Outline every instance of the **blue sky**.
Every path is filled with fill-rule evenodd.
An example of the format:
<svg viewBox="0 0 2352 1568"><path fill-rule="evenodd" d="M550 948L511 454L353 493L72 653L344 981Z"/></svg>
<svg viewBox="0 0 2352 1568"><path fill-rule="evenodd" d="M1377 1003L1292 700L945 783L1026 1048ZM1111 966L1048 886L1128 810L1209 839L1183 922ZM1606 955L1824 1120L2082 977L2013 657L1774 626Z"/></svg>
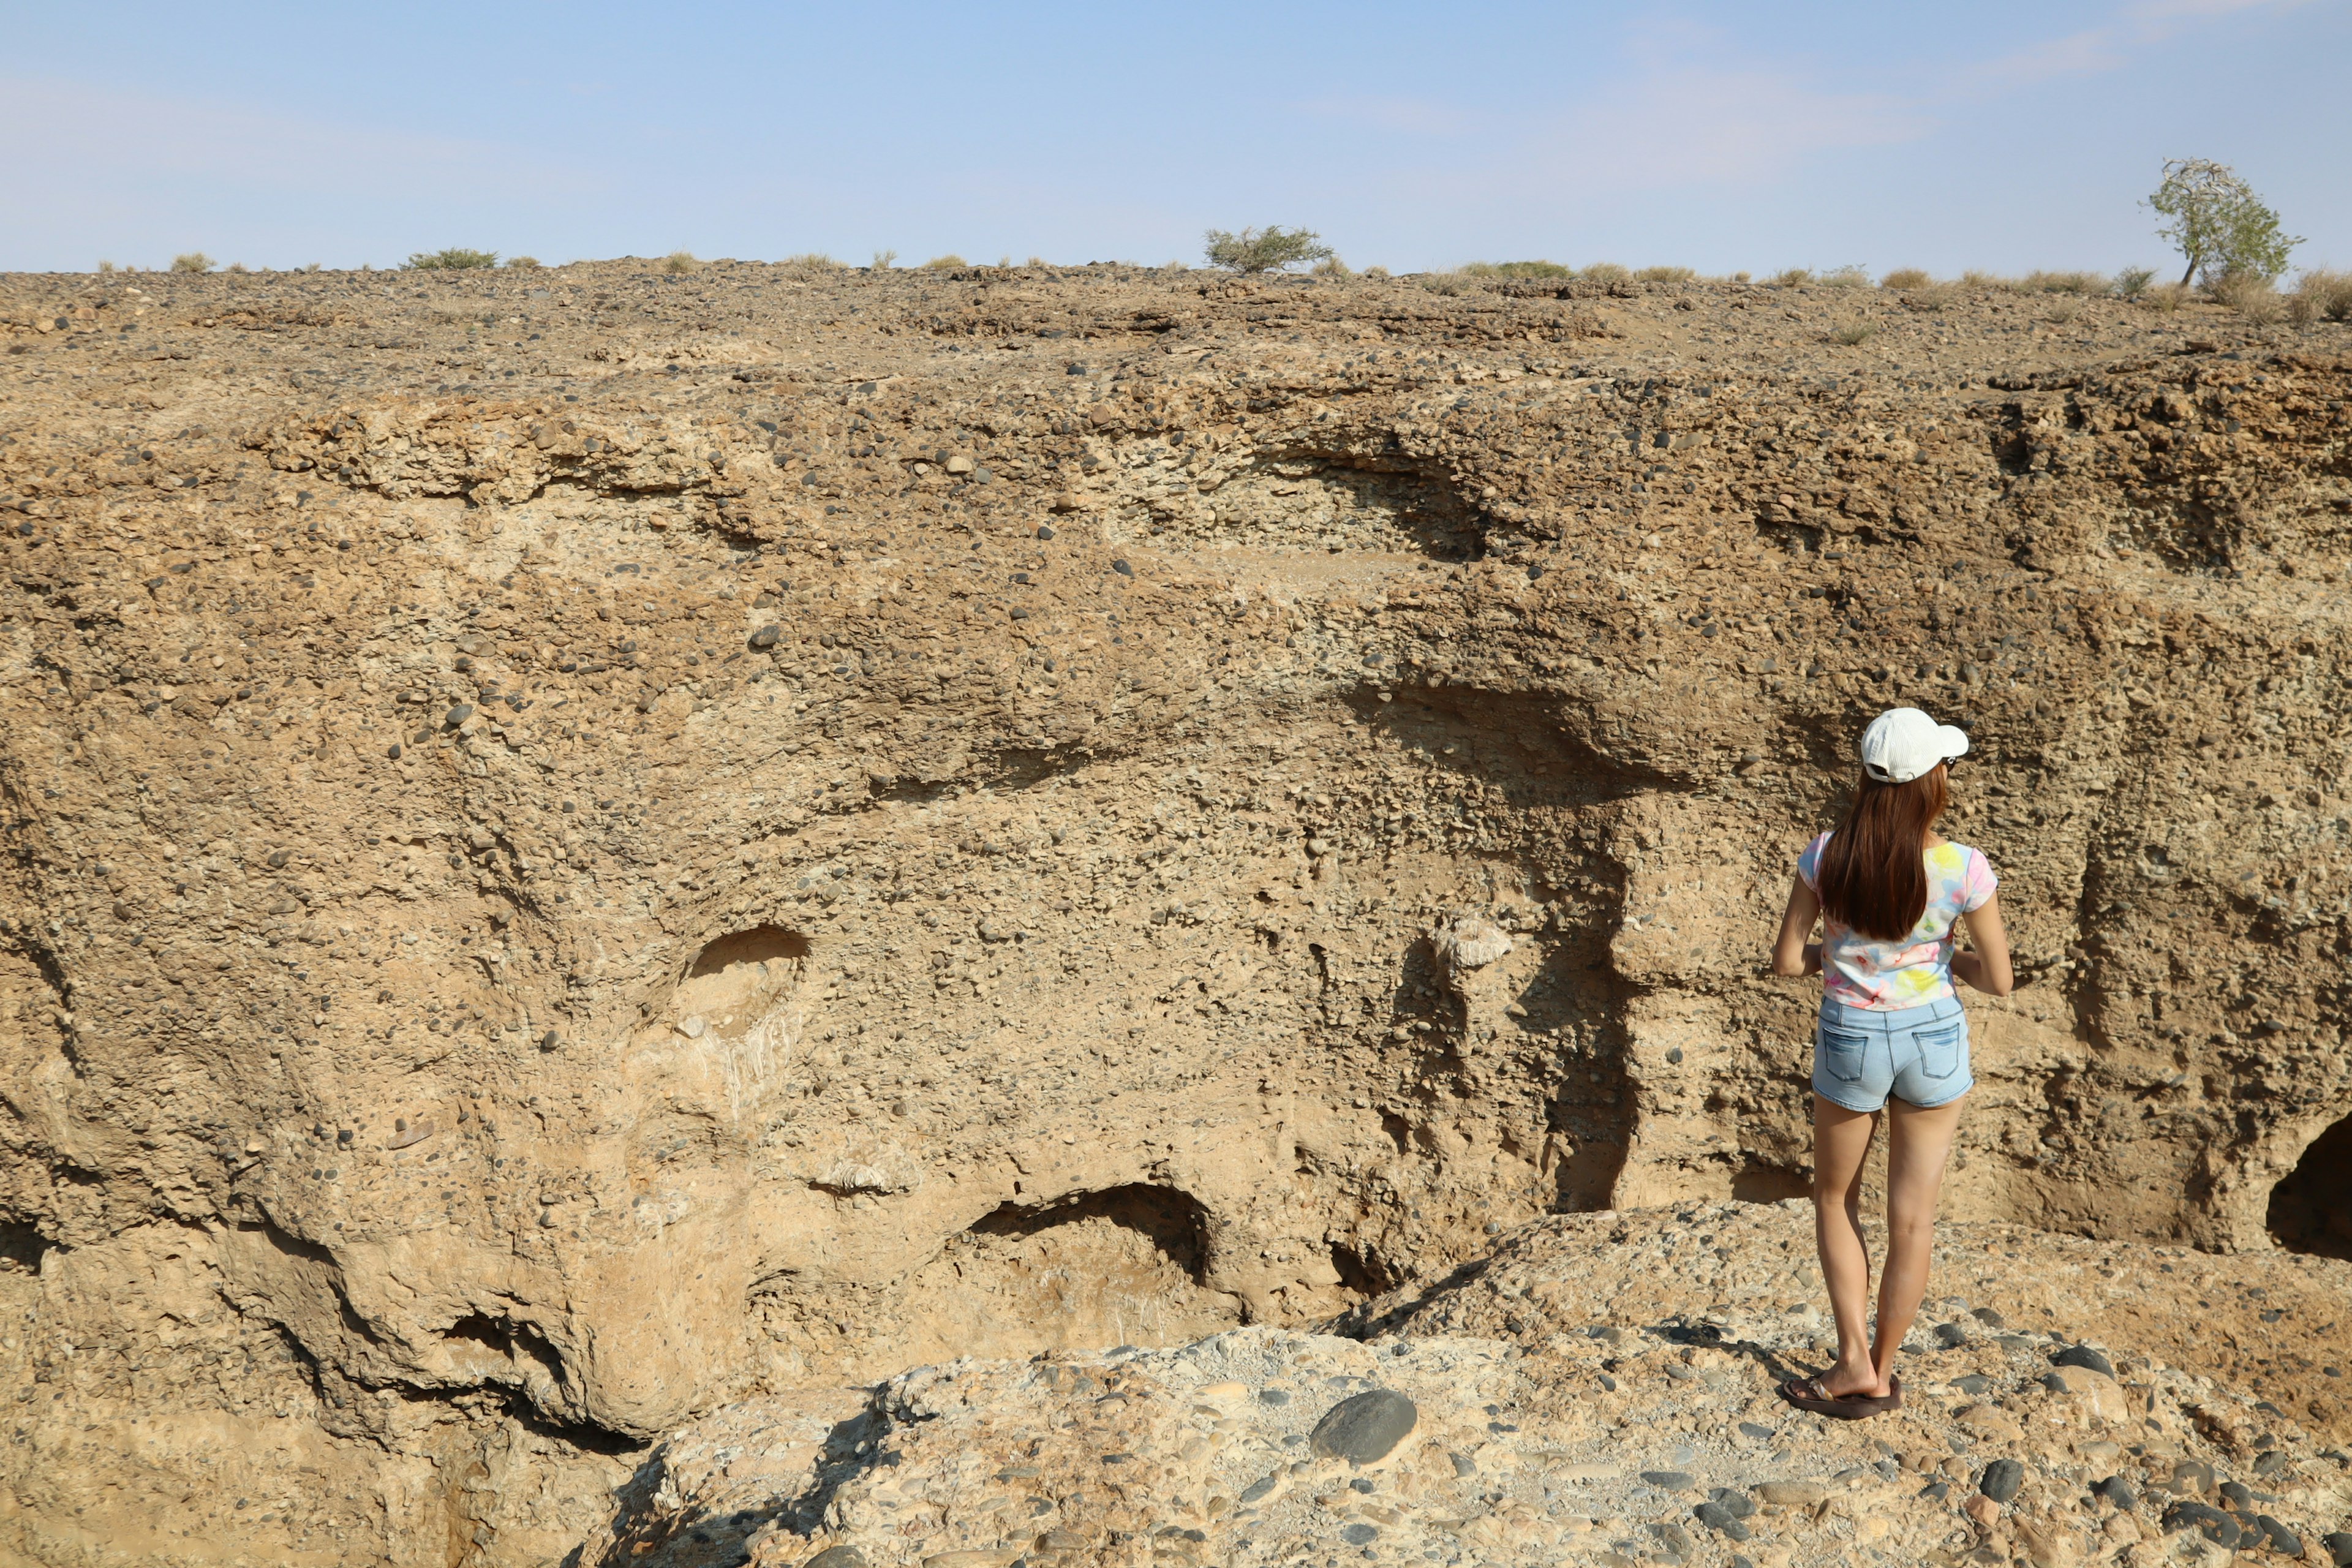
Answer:
<svg viewBox="0 0 2352 1568"><path fill-rule="evenodd" d="M2019 269L2163 262L2142 197L2168 155L2231 162L2308 238L2295 262L2352 267L2352 0L2131 0L2127 3L1516 5L966 5L525 4L35 5L0 3L0 268L88 269L100 258L152 267L187 248L256 266L393 264L412 251L458 244L555 260L670 251L765 258L820 249L856 262L887 247L908 263L950 250L975 258L1198 260L1202 229L1275 222L1316 227L1352 263L1412 269L1516 257L1769 271L1785 266Z"/></svg>

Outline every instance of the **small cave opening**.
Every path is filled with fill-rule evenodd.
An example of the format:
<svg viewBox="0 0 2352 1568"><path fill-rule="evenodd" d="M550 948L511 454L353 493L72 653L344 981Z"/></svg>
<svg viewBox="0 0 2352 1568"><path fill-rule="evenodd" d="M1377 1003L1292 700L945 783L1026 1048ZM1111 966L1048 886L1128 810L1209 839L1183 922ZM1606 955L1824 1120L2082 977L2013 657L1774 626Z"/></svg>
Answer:
<svg viewBox="0 0 2352 1568"><path fill-rule="evenodd" d="M2293 1252L2352 1260L2352 1116L2347 1116L2327 1128L2308 1146L2294 1169L2273 1188L2265 1225L2277 1245Z"/></svg>
<svg viewBox="0 0 2352 1568"><path fill-rule="evenodd" d="M812 947L806 936L772 924L763 924L719 938L707 944L689 966L685 978L689 981L721 975L734 967L806 959Z"/></svg>
<svg viewBox="0 0 2352 1568"><path fill-rule="evenodd" d="M1241 1301L1207 1285L1208 1217L1198 1201L1178 1189L1133 1183L1039 1205L1003 1205L950 1239L936 1258L912 1275L902 1293L907 1352L915 1355L1018 1357L1055 1349L1180 1343L1235 1327L1244 1320Z"/></svg>

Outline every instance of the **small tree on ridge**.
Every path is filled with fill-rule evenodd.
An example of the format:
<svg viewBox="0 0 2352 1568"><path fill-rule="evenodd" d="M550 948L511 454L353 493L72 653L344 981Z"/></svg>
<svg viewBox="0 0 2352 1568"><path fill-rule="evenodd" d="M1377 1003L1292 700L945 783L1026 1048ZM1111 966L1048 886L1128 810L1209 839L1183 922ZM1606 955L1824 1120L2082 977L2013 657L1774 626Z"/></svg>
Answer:
<svg viewBox="0 0 2352 1568"><path fill-rule="evenodd" d="M2207 159L2173 159L2165 163L2163 182L2144 204L2168 220L2157 232L2179 247L2187 260L2184 285L2201 274L2209 283L2230 276L2258 277L2266 282L2284 272L2290 250L2303 240L2284 234L2278 216L2230 166Z"/></svg>
<svg viewBox="0 0 2352 1568"><path fill-rule="evenodd" d="M1288 230L1272 225L1263 229L1246 227L1237 234L1213 229L1206 232L1206 258L1212 265L1247 274L1279 270L1302 262L1322 261L1334 256L1333 248L1320 243L1318 234L1302 228Z"/></svg>

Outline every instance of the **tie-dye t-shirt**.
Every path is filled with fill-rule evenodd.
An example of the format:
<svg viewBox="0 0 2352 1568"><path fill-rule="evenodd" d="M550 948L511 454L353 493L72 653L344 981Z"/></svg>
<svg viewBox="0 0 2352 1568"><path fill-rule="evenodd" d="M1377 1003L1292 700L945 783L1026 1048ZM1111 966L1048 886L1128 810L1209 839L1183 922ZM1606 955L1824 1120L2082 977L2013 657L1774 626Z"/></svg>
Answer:
<svg viewBox="0 0 2352 1568"><path fill-rule="evenodd" d="M1874 941L1823 916L1822 972L1827 995L1851 1007L1894 1011L1926 1005L1955 995L1948 971L1955 942L1954 931L1960 914L1979 909L1995 892L1997 881L1984 856L1969 847L1947 842L1924 850L1927 899L1920 921L1906 937L1891 942ZM1818 895L1817 866L1831 834L1823 832L1799 857L1798 876Z"/></svg>

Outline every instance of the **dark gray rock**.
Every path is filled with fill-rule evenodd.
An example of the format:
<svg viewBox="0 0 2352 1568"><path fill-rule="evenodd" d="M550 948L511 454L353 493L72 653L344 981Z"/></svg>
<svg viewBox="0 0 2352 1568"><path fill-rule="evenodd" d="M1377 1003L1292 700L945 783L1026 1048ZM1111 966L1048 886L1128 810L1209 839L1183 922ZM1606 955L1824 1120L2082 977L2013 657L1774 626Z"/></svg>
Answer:
<svg viewBox="0 0 2352 1568"><path fill-rule="evenodd" d="M1990 1380L1982 1374L1969 1373L1954 1380L1954 1385L1965 1393L1974 1395L1980 1395L1990 1387Z"/></svg>
<svg viewBox="0 0 2352 1568"><path fill-rule="evenodd" d="M447 728L454 730L461 726L473 716L475 710L472 704L459 703L449 708L445 715L444 722Z"/></svg>
<svg viewBox="0 0 2352 1568"><path fill-rule="evenodd" d="M1972 1310L1970 1316L1981 1323L1995 1330L2005 1329L2007 1325L2001 1314L1990 1308L1979 1308Z"/></svg>
<svg viewBox="0 0 2352 1568"><path fill-rule="evenodd" d="M1276 1388L1267 1388L1260 1391L1258 1397L1261 1403L1273 1406L1285 1406L1291 1401L1287 1391Z"/></svg>
<svg viewBox="0 0 2352 1568"><path fill-rule="evenodd" d="M1258 1501L1269 1494L1276 1485L1276 1478L1270 1474L1254 1482L1242 1492L1237 1500L1237 1506L1245 1506Z"/></svg>
<svg viewBox="0 0 2352 1568"><path fill-rule="evenodd" d="M2020 1460L2003 1458L1990 1462L1979 1475L1979 1491L1995 1502L2006 1504L2015 1498L2022 1485L2024 1468Z"/></svg>
<svg viewBox="0 0 2352 1568"><path fill-rule="evenodd" d="M2082 1368L2111 1377L2115 1375L2115 1369L2111 1362L2102 1353L2085 1345L2074 1345L2059 1352L2052 1359L2053 1366Z"/></svg>
<svg viewBox="0 0 2352 1568"><path fill-rule="evenodd" d="M1366 1545L1377 1539L1380 1532L1377 1528L1368 1523L1358 1522L1348 1526L1341 1531L1341 1537L1347 1542L1353 1545Z"/></svg>
<svg viewBox="0 0 2352 1568"><path fill-rule="evenodd" d="M2352 1531L2337 1531L2323 1536L2321 1544L2327 1550L2334 1568L2352 1568Z"/></svg>
<svg viewBox="0 0 2352 1568"><path fill-rule="evenodd" d="M2238 1523L2227 1514L2207 1504L2183 1499L2169 1505L2162 1515L2162 1529L2168 1534L2194 1530L2207 1541L2224 1547L2235 1548L2243 1538Z"/></svg>
<svg viewBox="0 0 2352 1568"><path fill-rule="evenodd" d="M1966 1344L1969 1337L1967 1330L1958 1322L1947 1322L1936 1326L1934 1335L1938 1344L1947 1349L1957 1349Z"/></svg>
<svg viewBox="0 0 2352 1568"><path fill-rule="evenodd" d="M1640 1472L1640 1479L1647 1484L1664 1490L1677 1491L1693 1489L1696 1484L1696 1478L1686 1472L1672 1470L1653 1470Z"/></svg>
<svg viewBox="0 0 2352 1568"><path fill-rule="evenodd" d="M1343 1458L1353 1464L1374 1463L1389 1455L1417 1424L1417 1408L1409 1398L1391 1389L1374 1389L1342 1401L1327 1411L1310 1435L1310 1449L1318 1456Z"/></svg>
<svg viewBox="0 0 2352 1568"><path fill-rule="evenodd" d="M2128 1482L2120 1475L2115 1475L2099 1481L2092 1489L2094 1495L2103 1499L2119 1510L2128 1510L2137 1507L2137 1500Z"/></svg>
<svg viewBox="0 0 2352 1568"><path fill-rule="evenodd" d="M1757 1506L1753 1499L1744 1489L1728 1487L1717 1487L1709 1489L1709 1501L1721 1507L1736 1518L1743 1520L1752 1516Z"/></svg>
<svg viewBox="0 0 2352 1568"><path fill-rule="evenodd" d="M2300 1538L2273 1517L2266 1514L2254 1516L2253 1522L2267 1540L2273 1550L2291 1559L2300 1557L2304 1549Z"/></svg>
<svg viewBox="0 0 2352 1568"><path fill-rule="evenodd" d="M2273 1477L2292 1465L2291 1458L2283 1450L2273 1449L2263 1453L2256 1458L2253 1468L2257 1475L2265 1478Z"/></svg>
<svg viewBox="0 0 2352 1568"><path fill-rule="evenodd" d="M1738 1424L1738 1429L1742 1435L1759 1441L1769 1440L1776 1435L1776 1429L1754 1422L1743 1421Z"/></svg>
<svg viewBox="0 0 2352 1568"><path fill-rule="evenodd" d="M772 648L781 640L782 629L779 625L770 624L756 630L749 639L749 646L756 649Z"/></svg>
<svg viewBox="0 0 2352 1568"><path fill-rule="evenodd" d="M2200 1495L2212 1493L2216 1486L2216 1474L2211 1464L2200 1460L2182 1460L2175 1465L2171 1472L2168 1489L2176 1493Z"/></svg>
<svg viewBox="0 0 2352 1568"><path fill-rule="evenodd" d="M867 1559L858 1547L845 1543L830 1547L815 1554L803 1564L801 1568L866 1568Z"/></svg>
<svg viewBox="0 0 2352 1568"><path fill-rule="evenodd" d="M1471 1458L1462 1453L1450 1453L1449 1457L1456 1478L1466 1478L1476 1474L1476 1466Z"/></svg>
<svg viewBox="0 0 2352 1568"><path fill-rule="evenodd" d="M1744 1542L1749 1538L1749 1531L1742 1521L1719 1503L1709 1501L1697 1504L1693 1511L1696 1519L1709 1530L1735 1542Z"/></svg>

